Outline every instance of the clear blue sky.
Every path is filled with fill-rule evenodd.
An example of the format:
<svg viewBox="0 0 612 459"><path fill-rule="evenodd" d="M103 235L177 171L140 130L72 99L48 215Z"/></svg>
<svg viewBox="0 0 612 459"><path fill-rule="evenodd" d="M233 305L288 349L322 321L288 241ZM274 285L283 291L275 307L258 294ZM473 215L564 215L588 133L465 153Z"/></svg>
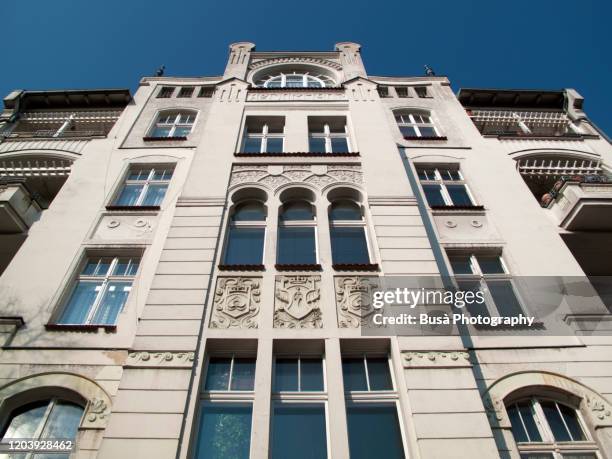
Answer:
<svg viewBox="0 0 612 459"><path fill-rule="evenodd" d="M134 90L140 77L152 74L161 63L166 65L166 75L192 76L221 74L227 57L228 43L239 41L253 41L259 50L332 50L335 42L352 41L363 44L362 53L368 73L375 75L422 75L424 63L449 77L455 90L461 87L481 87L555 89L572 86L584 96L586 113L608 133L612 135L612 90L611 86L612 2L601 0L568 1L564 0L412 1L375 2L364 0L342 1L232 1L82 0L6 0L0 7L3 43L0 76L0 95L5 96L11 89L49 89L111 87L128 87Z"/></svg>

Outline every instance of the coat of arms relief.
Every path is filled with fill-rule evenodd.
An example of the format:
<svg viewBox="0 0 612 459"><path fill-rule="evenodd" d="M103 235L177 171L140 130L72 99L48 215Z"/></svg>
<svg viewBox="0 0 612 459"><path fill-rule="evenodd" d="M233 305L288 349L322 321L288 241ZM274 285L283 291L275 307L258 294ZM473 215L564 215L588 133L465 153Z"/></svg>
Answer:
<svg viewBox="0 0 612 459"><path fill-rule="evenodd" d="M221 277L217 279L217 285L215 291L212 315L210 322L210 328L258 328L257 317L259 312L261 291L260 288L261 278L243 277Z"/></svg>
<svg viewBox="0 0 612 459"><path fill-rule="evenodd" d="M320 301L320 276L277 276L276 281L275 297L274 328L322 328L322 315L319 307Z"/></svg>
<svg viewBox="0 0 612 459"><path fill-rule="evenodd" d="M378 277L351 276L349 277L335 277L336 300L338 317L338 323L340 328L358 328L361 326L375 326L372 321L372 315L375 309L372 303L373 295L374 291L380 288Z"/></svg>

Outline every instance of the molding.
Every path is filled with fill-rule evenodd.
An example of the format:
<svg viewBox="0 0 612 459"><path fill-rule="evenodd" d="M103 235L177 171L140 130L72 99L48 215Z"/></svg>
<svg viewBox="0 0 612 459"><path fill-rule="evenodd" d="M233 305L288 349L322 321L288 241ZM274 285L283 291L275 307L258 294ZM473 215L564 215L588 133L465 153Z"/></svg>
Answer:
<svg viewBox="0 0 612 459"><path fill-rule="evenodd" d="M171 351L161 352L137 351L133 351L128 354L126 363L124 367L160 367L187 368L193 367L195 355L194 352L175 352Z"/></svg>
<svg viewBox="0 0 612 459"><path fill-rule="evenodd" d="M470 367L472 366L469 353L465 351L404 351L402 354L402 359L404 368L426 367L445 368L459 368Z"/></svg>
<svg viewBox="0 0 612 459"><path fill-rule="evenodd" d="M331 68L338 71L342 71L342 66L338 63L326 59L311 57L302 56L298 57L278 57L265 59L252 63L247 67L251 71L256 70L270 66L286 64L305 64L318 65ZM252 57L257 57L257 55L251 54Z"/></svg>

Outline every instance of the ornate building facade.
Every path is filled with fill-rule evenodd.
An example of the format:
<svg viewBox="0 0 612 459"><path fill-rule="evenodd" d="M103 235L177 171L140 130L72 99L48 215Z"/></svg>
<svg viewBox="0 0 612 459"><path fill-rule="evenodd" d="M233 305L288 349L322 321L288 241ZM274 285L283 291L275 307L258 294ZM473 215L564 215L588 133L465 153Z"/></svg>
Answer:
<svg viewBox="0 0 612 459"><path fill-rule="evenodd" d="M0 123L0 431L5 446L15 439L63 439L75 442L71 457L130 458L446 458L603 459L612 454L612 343L605 276L612 274L612 187L609 183L612 149L608 138L584 115L582 97L572 89L553 91L462 89L455 95L446 76L382 77L367 74L356 43L339 43L330 52L261 52L245 42L233 44L222 77L144 77L133 96L126 90L13 92L5 98ZM450 277L457 287L486 292L485 316L537 313L540 304L520 295L521 278L573 278L583 289L562 321L572 333L519 333L495 330L413 336L398 329L371 327L376 310L371 297L386 281L428 277Z"/></svg>

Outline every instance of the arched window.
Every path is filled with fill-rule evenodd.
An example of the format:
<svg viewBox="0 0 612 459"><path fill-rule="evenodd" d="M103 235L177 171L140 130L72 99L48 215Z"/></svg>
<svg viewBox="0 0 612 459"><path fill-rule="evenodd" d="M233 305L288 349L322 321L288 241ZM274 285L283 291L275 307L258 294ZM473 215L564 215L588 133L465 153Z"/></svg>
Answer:
<svg viewBox="0 0 612 459"><path fill-rule="evenodd" d="M429 114L424 112L404 112L395 112L395 118L402 135L406 138L416 138L439 137L439 134Z"/></svg>
<svg viewBox="0 0 612 459"><path fill-rule="evenodd" d="M341 199L333 202L329 211L330 231L333 264L369 264L370 260L365 225L365 221L360 207L354 201Z"/></svg>
<svg viewBox="0 0 612 459"><path fill-rule="evenodd" d="M317 264L316 238L316 224L314 211L312 205L306 201L300 200L296 200L284 204L279 215L278 242L277 263L281 265L288 264Z"/></svg>
<svg viewBox="0 0 612 459"><path fill-rule="evenodd" d="M549 398L540 397L522 398L505 405L510 420L512 433L517 444L522 459L538 459L542 458L559 459L578 458L593 459L598 458L596 445L589 439L586 429L577 410L568 405Z"/></svg>
<svg viewBox="0 0 612 459"><path fill-rule="evenodd" d="M36 440L61 439L75 440L84 410L82 406L75 403L57 398L30 403L19 407L10 413L7 423L2 428L2 441L5 442L12 439L32 439ZM42 457L47 455L34 455L25 453L14 457L28 459ZM68 457L67 455L49 455L58 458Z"/></svg>
<svg viewBox="0 0 612 459"><path fill-rule="evenodd" d="M159 114L155 123L148 137L157 138L172 138L176 137L181 138L187 137L191 131L197 115L197 112L192 110L174 110L170 111L164 111Z"/></svg>
<svg viewBox="0 0 612 459"><path fill-rule="evenodd" d="M224 256L224 264L229 265L259 265L263 263L263 247L264 249L266 210L262 202L253 200L249 200L240 203L235 206L234 211L230 218L229 228Z"/></svg>
<svg viewBox="0 0 612 459"><path fill-rule="evenodd" d="M268 88L316 88L331 87L335 86L334 80L329 76L322 73L301 70L299 71L289 71L265 76L256 81L257 86Z"/></svg>

